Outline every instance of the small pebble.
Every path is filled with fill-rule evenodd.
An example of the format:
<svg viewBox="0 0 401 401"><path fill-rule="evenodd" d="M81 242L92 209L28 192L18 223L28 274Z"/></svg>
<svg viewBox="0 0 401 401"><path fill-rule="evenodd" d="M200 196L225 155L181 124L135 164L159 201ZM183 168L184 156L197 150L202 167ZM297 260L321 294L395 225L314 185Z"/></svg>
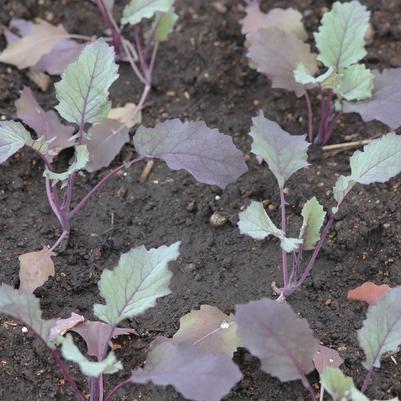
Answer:
<svg viewBox="0 0 401 401"><path fill-rule="evenodd" d="M223 226L227 221L228 220L227 216L222 214L218 212L214 212L210 218L209 221L212 226L217 227Z"/></svg>

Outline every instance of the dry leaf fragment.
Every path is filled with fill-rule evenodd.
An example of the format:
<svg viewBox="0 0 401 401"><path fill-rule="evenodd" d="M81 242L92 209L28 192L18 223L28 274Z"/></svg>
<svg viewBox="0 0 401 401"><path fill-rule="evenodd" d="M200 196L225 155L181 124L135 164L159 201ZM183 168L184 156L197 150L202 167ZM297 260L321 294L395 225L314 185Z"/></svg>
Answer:
<svg viewBox="0 0 401 401"><path fill-rule="evenodd" d="M360 286L354 289L348 291L347 299L353 301L362 301L367 303L370 305L376 304L385 294L391 290L391 287L386 284L381 285L377 285L371 282L365 282Z"/></svg>
<svg viewBox="0 0 401 401"><path fill-rule="evenodd" d="M54 26L43 20L40 20L37 24L33 24L29 31L21 38L17 38L14 36L12 41L0 55L0 62L14 65L21 69L34 66L41 58L44 55L50 52L55 45L61 40L66 38L69 35L62 25Z"/></svg>
<svg viewBox="0 0 401 401"><path fill-rule="evenodd" d="M55 340L58 336L62 336L65 334L74 327L85 320L85 318L81 315L72 312L70 317L65 319L57 319L55 325L51 328L50 333L50 338L51 340Z"/></svg>
<svg viewBox="0 0 401 401"><path fill-rule="evenodd" d="M314 364L316 369L320 375L325 371L325 369L329 367L334 368L339 368L344 361L336 350L330 348L322 345L319 345L313 359Z"/></svg>
<svg viewBox="0 0 401 401"><path fill-rule="evenodd" d="M123 106L111 109L108 115L108 119L116 120L127 127L130 128L134 127L135 125L139 125L142 121L142 114L140 109L139 111L134 103L128 103Z"/></svg>
<svg viewBox="0 0 401 401"><path fill-rule="evenodd" d="M34 290L42 285L47 281L49 276L54 276L55 272L54 268L54 264L51 257L56 255L54 253L49 251L48 247L44 247L41 251L30 252L19 256L20 266L19 276L20 280L20 291L32 293Z"/></svg>

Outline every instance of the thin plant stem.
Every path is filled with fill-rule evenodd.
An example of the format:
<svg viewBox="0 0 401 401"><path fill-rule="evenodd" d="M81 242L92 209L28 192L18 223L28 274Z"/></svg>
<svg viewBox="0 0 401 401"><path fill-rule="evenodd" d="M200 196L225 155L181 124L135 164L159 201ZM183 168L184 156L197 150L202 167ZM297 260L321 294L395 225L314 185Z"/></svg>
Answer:
<svg viewBox="0 0 401 401"><path fill-rule="evenodd" d="M128 168L134 164L143 160L145 158L142 156L134 159L114 169L107 174L89 191L73 209L69 214L69 218L71 219L82 209L95 193L105 185L109 180L109 179L113 177L121 171Z"/></svg>
<svg viewBox="0 0 401 401"><path fill-rule="evenodd" d="M325 391L323 385L321 385L320 392L320 394L319 401L323 401L324 399L324 393Z"/></svg>
<svg viewBox="0 0 401 401"><path fill-rule="evenodd" d="M364 393L365 393L367 389L373 374L373 372L374 366L372 365L369 369L366 375L361 388L361 392Z"/></svg>
<svg viewBox="0 0 401 401"><path fill-rule="evenodd" d="M313 111L310 97L307 91L305 91L305 98L307 106L308 114L308 136L309 142L313 143Z"/></svg>
<svg viewBox="0 0 401 401"><path fill-rule="evenodd" d="M284 233L285 236L286 234L286 207L285 196L283 191L284 190L280 188L280 203L281 225L281 229ZM288 255L283 249L282 251L282 259L283 279L283 283L285 289L288 285Z"/></svg>
<svg viewBox="0 0 401 401"><path fill-rule="evenodd" d="M115 47L115 51L118 55L119 54L122 46L122 40L121 33L118 27L114 22L113 24L113 18L109 10L105 5L103 0L96 0L96 3L103 18L103 19L110 30L112 34L114 47Z"/></svg>
<svg viewBox="0 0 401 401"><path fill-rule="evenodd" d="M332 214L329 219L324 229L320 239L313 252L303 273L301 278L299 280L296 285L296 287L298 287L303 284L303 283L310 273L310 272L321 249L332 226L335 220L336 215Z"/></svg>
<svg viewBox="0 0 401 401"><path fill-rule="evenodd" d="M128 61L135 74L136 74L139 80L145 85L147 84L147 83L141 72L139 70L133 58L129 48L126 40L123 40L122 43L124 50L128 59Z"/></svg>
<svg viewBox="0 0 401 401"><path fill-rule="evenodd" d="M53 191L51 187L50 179L46 176L45 181L46 191L48 200L51 207L55 215L63 228L64 228L64 223L61 212L60 207L56 202L55 197Z"/></svg>
<svg viewBox="0 0 401 401"><path fill-rule="evenodd" d="M113 388L109 394L107 396L104 401L111 401L120 389L127 385L131 383L131 382L130 378L121 382Z"/></svg>

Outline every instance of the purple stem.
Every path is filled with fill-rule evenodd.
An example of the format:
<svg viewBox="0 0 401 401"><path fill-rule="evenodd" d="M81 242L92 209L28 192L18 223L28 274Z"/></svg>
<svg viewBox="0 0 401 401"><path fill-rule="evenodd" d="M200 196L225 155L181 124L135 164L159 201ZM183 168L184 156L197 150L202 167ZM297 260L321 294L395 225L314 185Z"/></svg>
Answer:
<svg viewBox="0 0 401 401"><path fill-rule="evenodd" d="M116 168L111 171L98 182L81 200L74 208L69 214L69 218L72 219L86 204L95 193L107 183L109 179L110 179L121 171L132 166L134 164L142 160L146 157L141 156L137 158L125 163L122 165Z"/></svg>
<svg viewBox="0 0 401 401"><path fill-rule="evenodd" d="M280 188L280 202L281 224L281 229L284 233L285 236L286 234L286 210L285 205L286 207L285 196L283 191L284 190ZM283 278L283 282L284 288L288 286L288 257L287 253L283 250L282 251L282 260Z"/></svg>
<svg viewBox="0 0 401 401"><path fill-rule="evenodd" d="M308 114L308 136L309 142L313 143L313 111L310 97L307 91L305 91L305 97L307 106Z"/></svg>
<svg viewBox="0 0 401 401"><path fill-rule="evenodd" d="M120 31L119 31L114 23L109 10L105 5L103 0L96 0L96 3L105 23L110 30L112 35L115 52L116 54L120 54L122 46L122 39Z"/></svg>
<svg viewBox="0 0 401 401"><path fill-rule="evenodd" d="M297 281L296 286L297 287L298 287L303 284L303 283L306 279L310 273L310 272L321 249L332 226L335 220L336 215L332 214L329 219L324 229L320 239L312 254L306 267L301 278Z"/></svg>
<svg viewBox="0 0 401 401"><path fill-rule="evenodd" d="M131 382L130 378L121 382L113 388L104 401L111 401L119 390L123 387L131 383Z"/></svg>
<svg viewBox="0 0 401 401"><path fill-rule="evenodd" d="M374 366L372 365L369 369L367 374L364 380L361 388L361 392L364 393L365 393L369 384L373 374Z"/></svg>

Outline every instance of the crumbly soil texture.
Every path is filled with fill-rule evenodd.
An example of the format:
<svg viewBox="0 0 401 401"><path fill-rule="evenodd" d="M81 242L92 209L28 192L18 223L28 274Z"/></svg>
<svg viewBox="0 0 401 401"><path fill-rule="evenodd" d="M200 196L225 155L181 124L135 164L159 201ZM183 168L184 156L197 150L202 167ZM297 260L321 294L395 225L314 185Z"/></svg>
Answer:
<svg viewBox="0 0 401 401"><path fill-rule="evenodd" d="M303 99L297 99L289 92L273 89L266 78L249 68L239 22L244 15L241 0L176 0L180 21L168 42L162 44L155 71L154 87L144 109L143 122L147 127L169 118L205 120L208 125L232 136L235 143L248 156L249 172L225 190L197 183L187 173L170 171L163 162L157 162L145 184L137 182L144 165L136 166L111 181L75 219L68 247L55 257L56 275L34 293L39 297L46 318L67 317L73 311L93 319L92 305L100 300L97 284L103 269L115 266L120 254L142 244L149 248L182 240L180 258L173 265L172 293L143 315L124 324L137 330L140 335L116 339L117 356L123 360L126 372L107 377L107 389L144 362L150 341L158 335L172 336L178 328L180 317L203 304L215 305L228 314L236 304L273 296L270 284L274 280L281 283L279 247L275 240L255 241L239 234L236 215L253 199L264 202L273 220L279 223L278 189L274 178L265 165L258 165L250 153L249 127L259 108L293 134L307 131L306 108ZM385 184L357 187L349 197L309 279L288 301L295 311L308 320L316 335L324 345L338 349L344 359L343 370L360 385L366 373L361 363L365 357L358 346L356 333L366 316L366 306L346 300L347 290L367 281L395 286L401 284L401 241L400 180L399 176ZM0 167L0 282L18 286L18 256L54 242L61 231L46 200L40 160L29 151L22 151ZM0 400L5 401L73 400L74 396L51 359L36 340L11 319L0 316ZM311 165L290 179L287 186L288 213L294 235L301 222L300 213L305 201L315 195L328 209L333 206L332 187L338 175L348 173L350 152L331 153L317 149L311 152ZM0 0L0 22L5 25L13 18L43 18L54 24L61 23L72 33L102 36L104 30L100 16L89 0ZM366 61L371 68L401 67L401 0L362 0L372 12L373 44L369 45ZM258 361L242 349L234 356L245 377L225 399L232 401L308 401L308 395L300 382L282 383L261 371ZM373 399L385 399L401 395L401 357L398 353L384 358L381 369L375 372L367 394ZM14 103L22 87L31 83L23 71L0 64L0 118L14 118ZM349 114L342 119L333 136L332 143L373 138L386 132L386 127L376 123L364 124L357 115ZM293 7L302 11L308 32L316 31L322 14L332 4L324 0L261 1L265 12L274 7ZM172 387L162 388L151 385L131 385L121 391L115 400L171 401L183 399ZM120 78L111 90L114 106L138 100L142 88L128 66L120 65ZM76 193L77 200L106 173L79 175ZM33 87L41 103L46 109L55 106L54 89L44 93ZM134 156L134 148L127 146L112 165ZM213 212L226 217L226 223L218 227L209 224ZM71 366L81 388L87 384L76 368ZM318 391L318 376L312 373L310 380ZM121 10L122 2L117 2L117 13Z"/></svg>

